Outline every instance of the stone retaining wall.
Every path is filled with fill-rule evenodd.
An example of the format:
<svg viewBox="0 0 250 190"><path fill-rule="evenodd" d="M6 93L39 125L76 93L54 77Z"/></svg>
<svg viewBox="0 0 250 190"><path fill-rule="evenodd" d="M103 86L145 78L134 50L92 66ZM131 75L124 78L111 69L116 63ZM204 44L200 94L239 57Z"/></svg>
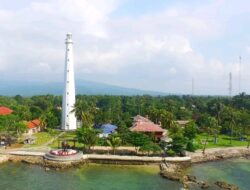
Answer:
<svg viewBox="0 0 250 190"><path fill-rule="evenodd" d="M94 163L115 164L134 165L155 164L159 164L165 162L177 164L175 163L190 163L191 158L189 157L159 157L137 156L130 156L110 155L88 154L84 154L81 159L79 159L80 164L81 163L89 162ZM10 154L8 158L8 160L16 162L21 161L19 162L24 162L32 164L40 164L40 165L44 164L44 160L49 163L57 163L57 161L50 160L45 157L44 158L45 153L39 152L38 152L13 151L15 152L10 152ZM74 162L78 162L78 161L69 161L67 162L61 163L61 165L65 164L66 165L70 164Z"/></svg>

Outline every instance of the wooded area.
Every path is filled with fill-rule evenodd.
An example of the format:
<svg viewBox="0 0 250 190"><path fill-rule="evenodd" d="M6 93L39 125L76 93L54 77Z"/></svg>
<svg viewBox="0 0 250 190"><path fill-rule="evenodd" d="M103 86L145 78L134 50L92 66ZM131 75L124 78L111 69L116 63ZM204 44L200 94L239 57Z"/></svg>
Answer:
<svg viewBox="0 0 250 190"><path fill-rule="evenodd" d="M214 144L217 143L219 135L224 135L228 137L230 143L234 139L241 141L246 141L249 139L250 123L250 96L243 93L232 98L226 97L204 96L162 96L156 97L144 95L145 96L115 96L101 95L97 96L85 95L78 95L74 110L76 114L77 119L83 122L83 128L91 128L92 126L107 123L111 123L118 126L118 135L122 144L137 144L133 142L136 137L131 138L131 133L128 132L128 128L132 126L132 117L137 115L148 116L153 122L161 124L162 128L169 130L169 134L173 141L168 147L173 147L168 149L176 153L180 153L185 149L192 151L197 148L193 143L198 134L202 134L206 140L210 137L214 137ZM40 118L43 128L57 128L60 124L62 97L50 95L27 97L23 97L18 95L14 97L8 97L0 96L0 105L8 107L14 110L13 114L6 116L0 116L0 130L3 132L9 132L18 135L24 130L23 122L38 118ZM191 121L186 127L182 128L175 122L177 120L187 120ZM137 142L139 147L146 150L155 145L151 143L141 144ZM120 141L114 138L109 140L109 144L112 144L112 141ZM207 142L204 142L204 150L205 150ZM166 146L161 143L157 143L157 145ZM88 132L82 131L83 135ZM80 129L77 134L81 134Z"/></svg>

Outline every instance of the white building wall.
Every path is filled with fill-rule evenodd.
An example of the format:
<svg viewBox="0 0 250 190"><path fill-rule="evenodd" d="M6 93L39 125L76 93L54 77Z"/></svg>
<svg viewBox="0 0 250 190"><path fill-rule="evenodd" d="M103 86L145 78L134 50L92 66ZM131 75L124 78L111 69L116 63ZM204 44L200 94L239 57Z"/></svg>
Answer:
<svg viewBox="0 0 250 190"><path fill-rule="evenodd" d="M61 128L64 130L74 130L77 128L76 124L76 120L75 113L71 111L73 111L75 103L75 88L74 69L73 49L73 47L72 34L68 33L66 36L66 42L65 40L66 47L65 60L65 64L64 83L63 104L62 107L62 119Z"/></svg>

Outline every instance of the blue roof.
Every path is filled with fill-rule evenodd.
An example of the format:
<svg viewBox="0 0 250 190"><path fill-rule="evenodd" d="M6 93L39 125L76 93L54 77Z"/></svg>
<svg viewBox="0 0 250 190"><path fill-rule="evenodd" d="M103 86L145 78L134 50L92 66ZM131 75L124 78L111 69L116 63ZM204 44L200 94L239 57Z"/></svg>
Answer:
<svg viewBox="0 0 250 190"><path fill-rule="evenodd" d="M118 127L114 125L110 124L104 124L100 126L95 127L97 128L95 129L99 129L103 131L103 133L107 134L111 134L111 133L115 132L115 131Z"/></svg>

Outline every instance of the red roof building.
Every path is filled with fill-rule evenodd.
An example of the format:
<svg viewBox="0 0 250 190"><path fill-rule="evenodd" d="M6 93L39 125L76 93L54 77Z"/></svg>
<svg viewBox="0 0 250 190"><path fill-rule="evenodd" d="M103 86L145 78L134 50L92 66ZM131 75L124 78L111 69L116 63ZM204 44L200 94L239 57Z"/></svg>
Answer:
<svg viewBox="0 0 250 190"><path fill-rule="evenodd" d="M40 131L40 127L41 121L38 119L34 119L34 120L27 122L27 126L28 130L27 134L30 135L31 135Z"/></svg>
<svg viewBox="0 0 250 190"><path fill-rule="evenodd" d="M2 106L0 106L0 115L9 115L14 111L6 107Z"/></svg>
<svg viewBox="0 0 250 190"><path fill-rule="evenodd" d="M135 132L141 132L147 134L152 134L156 137L154 138L160 139L165 131L166 130L162 129L160 125L154 123L147 118L139 115L137 115L134 119L133 126L129 128L130 131Z"/></svg>
<svg viewBox="0 0 250 190"><path fill-rule="evenodd" d="M39 119L35 119L35 120L30 121L27 123L27 127L30 129L36 128L40 126L40 122L41 123Z"/></svg>

